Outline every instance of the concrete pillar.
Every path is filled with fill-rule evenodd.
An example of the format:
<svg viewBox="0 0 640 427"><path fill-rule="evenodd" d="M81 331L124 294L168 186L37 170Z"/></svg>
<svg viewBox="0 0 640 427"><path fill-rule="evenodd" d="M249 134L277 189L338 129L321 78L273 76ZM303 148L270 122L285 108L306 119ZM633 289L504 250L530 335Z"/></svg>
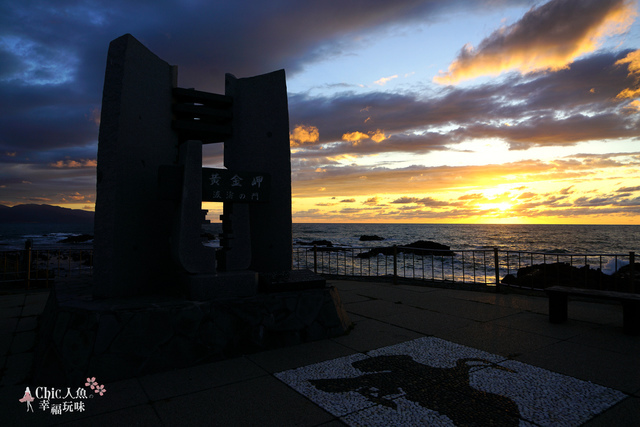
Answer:
<svg viewBox="0 0 640 427"><path fill-rule="evenodd" d="M98 152L96 209L94 231L94 296L99 297L119 297L158 292L164 286L170 286L168 282L174 269L171 259L170 242L175 210L174 202L160 199L158 195L158 169L160 165L176 165L178 157L178 137L171 127L172 88L177 84L177 69L159 58L128 33L112 41L109 48L103 94Z"/></svg>
<svg viewBox="0 0 640 427"><path fill-rule="evenodd" d="M233 234L246 235L239 230L249 229L250 243L231 242L231 256L235 253L251 253L250 267L253 271L262 272L290 271L292 267L291 164L290 159L288 105L285 71L280 70L255 77L238 79L228 73L226 77L226 95L233 96L233 136L224 142L224 164L228 169L242 171L267 173L271 174L270 202L263 204L251 204L239 210L248 209L250 215L234 215L235 205L227 219L232 222Z"/></svg>

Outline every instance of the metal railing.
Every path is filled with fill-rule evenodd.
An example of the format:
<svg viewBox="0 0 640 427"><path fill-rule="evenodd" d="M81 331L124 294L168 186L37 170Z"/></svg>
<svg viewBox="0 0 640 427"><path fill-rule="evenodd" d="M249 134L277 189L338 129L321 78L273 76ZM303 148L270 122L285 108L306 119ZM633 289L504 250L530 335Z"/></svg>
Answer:
<svg viewBox="0 0 640 427"><path fill-rule="evenodd" d="M93 275L93 249L63 249L37 250L27 249L23 250L5 251L0 252L0 284L7 285L24 286L28 289L34 286L41 287L50 287L55 279L69 278L89 275Z"/></svg>
<svg viewBox="0 0 640 427"><path fill-rule="evenodd" d="M502 251L497 248L474 250L456 250L450 251L429 249L425 250L396 246L382 254L370 256L371 247L306 247L294 247L294 268L311 270L319 274L336 277L371 277L389 279L396 282L400 279L428 282L459 283L493 286L505 285L536 289L554 285L559 285L627 291L631 292L640 291L638 271L634 272L635 253L617 254L579 254L512 251Z"/></svg>
<svg viewBox="0 0 640 427"><path fill-rule="evenodd" d="M497 248L488 249L441 251L433 249L424 250L399 246L389 248L297 246L293 250L293 269L308 269L320 274L332 277L359 278L375 278L395 281L406 280L426 282L457 283L471 284L497 287L503 285L537 289L558 284L568 286L636 292L640 292L640 269L634 267L636 253L614 254L584 254L508 251L502 251ZM32 287L50 287L54 280L93 275L93 251L89 249L66 249L30 250L0 251L0 285ZM373 249L384 249L386 254L371 255Z"/></svg>

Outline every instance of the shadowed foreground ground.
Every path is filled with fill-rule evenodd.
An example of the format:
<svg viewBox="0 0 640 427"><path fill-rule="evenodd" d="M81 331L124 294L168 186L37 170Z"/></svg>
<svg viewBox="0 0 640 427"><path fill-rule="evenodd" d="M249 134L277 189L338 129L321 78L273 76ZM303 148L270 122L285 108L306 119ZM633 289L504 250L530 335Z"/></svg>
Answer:
<svg viewBox="0 0 640 427"><path fill-rule="evenodd" d="M41 406L43 398L33 401L33 412L27 412L27 404L17 401L24 396L27 385L33 395L38 385L27 380L33 357L36 321L46 302L47 292L20 293L0 296L0 366L4 367L0 384L0 411L5 425L292 425L421 424L437 422L481 425L500 416L500 425L518 425L521 420L537 423L596 426L636 426L640 421L640 338L622 334L622 309L616 305L574 301L569 304L569 322L559 325L549 324L547 297L515 294L497 294L371 282L329 281L337 287L355 326L347 336L254 354L220 362L114 382L104 378L95 379L107 389L103 396L82 399L51 400L50 404L61 403L61 414ZM445 416L459 406L471 407L471 402L480 403L472 419L461 415ZM87 389L84 384L73 385L73 393L80 387ZM438 400L443 393L450 397Z"/></svg>

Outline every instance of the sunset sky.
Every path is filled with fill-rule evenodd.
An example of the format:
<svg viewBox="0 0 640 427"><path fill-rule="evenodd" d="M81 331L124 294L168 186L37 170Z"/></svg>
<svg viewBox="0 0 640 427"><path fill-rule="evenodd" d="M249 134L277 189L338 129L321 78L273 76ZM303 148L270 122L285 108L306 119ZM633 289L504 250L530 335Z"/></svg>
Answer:
<svg viewBox="0 0 640 427"><path fill-rule="evenodd" d="M637 0L576 0L308 1L120 0L100 1L0 0L0 205L35 203L93 210L95 201L95 171L102 88L109 41L129 32L165 61L179 66L179 85L223 94L225 71L242 78L284 68L287 74L291 137L294 222L518 223L640 224L640 27ZM206 146L204 166L222 167L222 147L218 144ZM216 220L222 206L208 203L211 220Z"/></svg>

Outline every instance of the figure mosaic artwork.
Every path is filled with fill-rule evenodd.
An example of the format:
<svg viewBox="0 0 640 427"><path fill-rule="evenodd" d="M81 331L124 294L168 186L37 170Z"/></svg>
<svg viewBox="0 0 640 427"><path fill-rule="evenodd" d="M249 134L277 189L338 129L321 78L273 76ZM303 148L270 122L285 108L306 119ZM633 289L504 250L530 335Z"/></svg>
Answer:
<svg viewBox="0 0 640 427"><path fill-rule="evenodd" d="M426 337L399 344L278 373L278 378L349 425L430 425L457 426L476 425L479 419L497 426L538 425L570 426L582 424L626 397L622 392L539 368L482 351L433 337Z"/></svg>

